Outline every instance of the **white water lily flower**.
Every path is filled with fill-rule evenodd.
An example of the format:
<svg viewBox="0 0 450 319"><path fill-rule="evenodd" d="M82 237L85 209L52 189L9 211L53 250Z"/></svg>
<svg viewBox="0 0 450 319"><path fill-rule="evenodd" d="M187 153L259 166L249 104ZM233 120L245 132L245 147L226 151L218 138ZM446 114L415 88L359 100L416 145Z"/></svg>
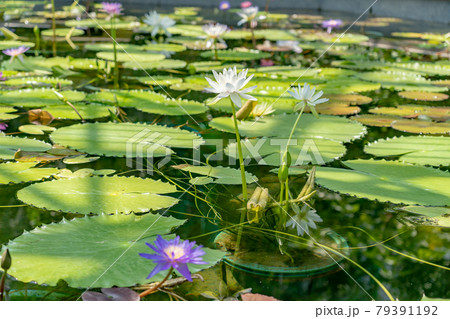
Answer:
<svg viewBox="0 0 450 319"><path fill-rule="evenodd" d="M253 117L257 118L271 114L276 111L273 109L271 105L270 105L266 102L262 102L264 103L257 104L253 109L250 114L251 117Z"/></svg>
<svg viewBox="0 0 450 319"><path fill-rule="evenodd" d="M245 8L238 12L237 13L241 18L241 20L236 24L239 26L247 22L251 24L256 18L259 11L259 8L256 6L250 6L252 7ZM255 27L256 26L256 22L254 26L251 27Z"/></svg>
<svg viewBox="0 0 450 319"><path fill-rule="evenodd" d="M161 29L166 35L167 36L171 36L170 32L168 32L168 28L173 27L171 26L175 25L175 21L174 20L170 18L165 16L163 17L156 12L157 11L152 11L145 15L145 19L143 19L143 22L153 27L151 34L153 38Z"/></svg>
<svg viewBox="0 0 450 319"><path fill-rule="evenodd" d="M214 104L221 99L229 96L234 104L239 108L242 106L241 97L245 99L250 100L256 101L257 99L247 94L245 94L255 89L258 86L254 86L244 89L243 89L253 77L255 75L252 75L247 78L248 69L242 70L238 75L237 72L236 67L232 68L224 69L222 73L218 73L214 70L212 71L216 82L207 77L205 77L211 87L205 89L206 92L219 94L209 104Z"/></svg>
<svg viewBox="0 0 450 319"><path fill-rule="evenodd" d="M296 53L300 53L303 51L301 47L299 47L299 43L298 41L288 40L278 40L275 44L279 47L283 47L288 48Z"/></svg>
<svg viewBox="0 0 450 319"><path fill-rule="evenodd" d="M323 221L320 216L316 212L316 210L312 209L306 205L303 205L300 211L295 215L290 218L286 223L286 227L296 228L297 234L302 237L305 233L309 235L309 229L317 229L316 222L321 222Z"/></svg>
<svg viewBox="0 0 450 319"><path fill-rule="evenodd" d="M225 42L222 38L222 37L225 33L229 31L228 26L223 24L217 23L216 24L210 23L211 24L207 24L202 27L203 31L207 34L207 39L206 48L212 47L211 46L215 43L213 42L218 41L224 44L225 44Z"/></svg>
<svg viewBox="0 0 450 319"><path fill-rule="evenodd" d="M308 83L305 83L303 89L299 83L298 88L294 88L293 91L288 91L294 98L300 101L296 106L295 112L297 111L302 107L310 106L311 112L317 117L318 116L315 107L318 104L324 103L329 100L326 98L319 98L323 95L323 91L319 91L316 95L315 93L316 87L310 87Z"/></svg>

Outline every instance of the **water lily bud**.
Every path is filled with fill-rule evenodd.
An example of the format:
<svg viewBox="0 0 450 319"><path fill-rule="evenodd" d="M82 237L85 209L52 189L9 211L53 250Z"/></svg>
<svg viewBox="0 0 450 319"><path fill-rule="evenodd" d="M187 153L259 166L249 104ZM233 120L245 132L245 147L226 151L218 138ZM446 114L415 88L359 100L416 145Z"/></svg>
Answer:
<svg viewBox="0 0 450 319"><path fill-rule="evenodd" d="M278 176L280 183L284 183L287 181L288 177L288 171L291 164L291 156L289 152L285 152L282 159L282 164L279 169L278 172Z"/></svg>
<svg viewBox="0 0 450 319"><path fill-rule="evenodd" d="M65 103L67 100L62 94L54 90L53 93L57 96L59 100Z"/></svg>
<svg viewBox="0 0 450 319"><path fill-rule="evenodd" d="M9 269L11 266L12 261L11 258L9 251L9 249L7 249L3 252L1 262L1 268L5 271L9 270Z"/></svg>
<svg viewBox="0 0 450 319"><path fill-rule="evenodd" d="M314 194L314 190L315 178L316 167L314 166L311 170L307 181L303 187L299 195L298 195L297 199L301 199L305 200L311 197L309 196Z"/></svg>
<svg viewBox="0 0 450 319"><path fill-rule="evenodd" d="M245 119L249 116L256 105L257 103L257 101L248 100L236 113L236 116L237 120L243 120Z"/></svg>
<svg viewBox="0 0 450 319"><path fill-rule="evenodd" d="M253 223L258 223L261 218L266 207L269 199L269 193L267 188L257 187L254 192L247 204L247 218L250 224Z"/></svg>

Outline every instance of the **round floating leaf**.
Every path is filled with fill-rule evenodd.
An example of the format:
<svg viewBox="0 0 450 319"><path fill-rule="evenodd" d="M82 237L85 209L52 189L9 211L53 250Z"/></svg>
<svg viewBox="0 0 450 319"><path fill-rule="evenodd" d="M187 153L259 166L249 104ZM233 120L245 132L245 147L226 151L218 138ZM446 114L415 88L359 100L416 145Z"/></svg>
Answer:
<svg viewBox="0 0 450 319"><path fill-rule="evenodd" d="M391 126L395 129L402 131L411 133L430 134L443 134L450 133L450 122L439 123L431 121L419 120L415 119L409 120L406 119L404 120L396 120L392 122Z"/></svg>
<svg viewBox="0 0 450 319"><path fill-rule="evenodd" d="M159 94L152 91L104 91L91 94L88 98L89 100L103 103L114 104L118 103L119 106L124 107L134 107L144 112L167 115L179 115L198 114L206 111L206 106L199 102L187 100L177 100L168 98L166 95Z"/></svg>
<svg viewBox="0 0 450 319"><path fill-rule="evenodd" d="M39 284L57 285L58 280L63 279L72 287L110 287L114 286L127 287L152 281L161 281L165 275L162 271L149 280L145 278L156 265L150 260L140 257L138 253L151 253L145 242L153 243L157 235L168 234L173 228L181 225L184 221L173 218L150 214L141 217L120 214L111 216L107 215L81 218L70 221L65 220L59 224L50 224L23 234L7 245L14 258L14 262L8 274L24 282L35 281ZM223 257L224 253L216 250L205 248L206 253L202 258L209 264L189 265L189 269L194 272L211 267ZM169 235L164 238L173 237Z"/></svg>
<svg viewBox="0 0 450 319"><path fill-rule="evenodd" d="M178 60L166 59L164 60L148 62L133 61L125 62L123 65L124 68L128 68L138 70L144 69L145 70L150 70L157 69L155 70L174 69L181 69L185 67L187 63L183 60Z"/></svg>
<svg viewBox="0 0 450 319"><path fill-rule="evenodd" d="M53 132L50 137L55 143L87 153L97 155L116 156L139 157L148 158L169 155L172 151L167 147L191 148L195 148L203 143L202 138L191 132L177 128L173 128L159 125L155 125L134 123L90 123L86 124L77 124L60 128Z"/></svg>
<svg viewBox="0 0 450 319"><path fill-rule="evenodd" d="M350 119L355 120L362 124L370 126L385 127L390 127L393 122L400 119L401 118L394 116L382 115L366 114L362 115L355 116Z"/></svg>
<svg viewBox="0 0 450 319"><path fill-rule="evenodd" d="M27 89L23 90L18 90L3 92L0 96L0 103L10 105L16 106L31 107L35 107L49 105L60 105L65 103L59 100L52 89ZM60 95L61 94L71 102L75 102L83 100L85 97L85 93L78 91L59 91Z"/></svg>
<svg viewBox="0 0 450 319"><path fill-rule="evenodd" d="M56 30L55 28L55 33L56 37L64 37L71 33L71 36L80 36L84 34L84 31L80 29L62 28L57 28ZM43 30L41 33L42 36L49 37L53 37L53 30L51 29L47 29L49 30Z"/></svg>
<svg viewBox="0 0 450 319"><path fill-rule="evenodd" d="M108 176L106 177L91 177L72 179L63 179L34 184L20 190L17 195L20 200L36 207L65 212L69 213L90 214L90 213L99 214L104 213L108 214L123 213L128 214L132 212L140 213L170 207L177 203L178 199L172 197L159 195L176 192L176 187L172 185L158 180L129 177Z"/></svg>
<svg viewBox="0 0 450 319"><path fill-rule="evenodd" d="M439 206L448 204L448 200L450 196L450 189L447 187L450 181L450 173L436 169L408 164L404 164L396 161L354 160L342 162L352 170L326 167L318 167L316 173L316 182L320 185L331 190L345 194L385 202Z"/></svg>
<svg viewBox="0 0 450 319"><path fill-rule="evenodd" d="M337 102L348 103L352 105L358 105L367 104L372 102L372 98L363 95L353 94L335 94L331 95L326 95L324 96L330 100L330 102Z"/></svg>
<svg viewBox="0 0 450 319"><path fill-rule="evenodd" d="M90 70L105 69L106 67L106 63L104 60L94 59L83 59L79 58L77 59L72 59L69 64L72 69Z"/></svg>
<svg viewBox="0 0 450 319"><path fill-rule="evenodd" d="M39 152L46 151L51 149L51 145L41 141L32 139L23 138L8 136L0 136L0 159L14 159L14 155L19 149L23 151L28 151Z"/></svg>
<svg viewBox="0 0 450 319"><path fill-rule="evenodd" d="M67 157L62 161L66 164L83 164L93 162L99 159L101 157L88 157L85 155L81 155L79 156L71 157Z"/></svg>
<svg viewBox="0 0 450 319"><path fill-rule="evenodd" d="M115 108L114 106L110 106L99 104L94 103L90 104L72 103L77 110L84 119L92 119L105 117L109 116L110 112L114 112ZM42 109L49 112L54 118L61 119L68 119L79 120L80 118L72 108L67 105L52 105Z"/></svg>
<svg viewBox="0 0 450 319"><path fill-rule="evenodd" d="M17 111L16 109L12 107L8 107L0 106L0 120L4 120L3 121L14 119L18 117L20 115L16 114L7 114L9 113Z"/></svg>
<svg viewBox="0 0 450 319"><path fill-rule="evenodd" d="M317 90L322 90L328 94L345 94L361 92L371 91L379 89L382 86L378 83L373 83L361 81L356 79L348 78L341 78L341 79L330 81L324 84L317 85Z"/></svg>
<svg viewBox="0 0 450 319"><path fill-rule="evenodd" d="M364 150L368 153L378 156L400 156L400 160L405 162L426 165L430 165L437 166L441 165L446 166L450 165L450 137L418 136L403 136L401 137L376 141L367 145Z"/></svg>
<svg viewBox="0 0 450 319"><path fill-rule="evenodd" d="M162 43L149 43L148 44L139 47L143 50L150 51L154 51L158 52L162 51L169 52L181 52L186 50L186 46L178 44Z"/></svg>
<svg viewBox="0 0 450 319"><path fill-rule="evenodd" d="M208 73L214 70L217 71L221 71L225 68L233 68L235 65L237 69L243 69L245 65L241 64L235 64L237 63L229 64L223 64L222 62L218 61L202 61L200 62L194 62L189 64L188 68L191 74L192 73Z"/></svg>
<svg viewBox="0 0 450 319"><path fill-rule="evenodd" d="M54 57L50 58L38 57L26 57L23 62L19 59L15 59L11 64L8 60L2 63L2 68L10 70L33 71L45 71L39 73L43 73L47 74L52 71L52 67L56 67L56 66L60 67L64 69L68 69L69 67L70 57Z"/></svg>
<svg viewBox="0 0 450 319"><path fill-rule="evenodd" d="M73 82L70 80L60 78L44 77L26 77L22 78L11 78L1 82L0 83L1 84L12 86L43 86L50 85L54 86L59 85L63 86L72 85Z"/></svg>
<svg viewBox="0 0 450 319"><path fill-rule="evenodd" d="M255 33L255 37L259 38L263 38L267 40L273 41L282 40L298 40L297 36L291 32L287 30L273 29L265 29L263 30L257 30L253 33Z"/></svg>
<svg viewBox="0 0 450 319"><path fill-rule="evenodd" d="M30 48L35 46L36 45L32 42L26 42L11 40L3 40L1 41L0 42L0 50L2 50L10 48L23 46L28 47Z"/></svg>
<svg viewBox="0 0 450 319"><path fill-rule="evenodd" d="M6 163L0 163L0 184L18 183L41 180L49 177L58 173L58 168L32 168L37 164L32 162L31 163L11 162Z"/></svg>
<svg viewBox="0 0 450 319"><path fill-rule="evenodd" d="M67 27L78 27L76 28L85 27L103 29L109 30L111 27L111 20L96 19L92 19L78 20L69 20L64 22ZM121 29L132 30L139 27L141 23L137 21L116 21L114 25L116 29Z"/></svg>
<svg viewBox="0 0 450 319"><path fill-rule="evenodd" d="M389 89L392 88L399 91L414 91L437 92L442 92L448 90L444 87L441 87L432 85L431 81L417 74L418 73L400 71L402 72L391 72L393 71L384 72L378 71L380 72L365 72L358 74L358 78L369 81L380 83L382 87Z"/></svg>
<svg viewBox="0 0 450 319"><path fill-rule="evenodd" d="M415 118L425 116L435 120L446 120L450 118L450 107L432 107L421 105L400 105L396 107L380 107L374 108L369 110L370 113L399 116L409 118Z"/></svg>
<svg viewBox="0 0 450 319"><path fill-rule="evenodd" d="M235 185L242 184L241 174L239 169L236 169L228 167L216 166L218 167L206 166L197 166L185 164L174 166L174 168L179 169L192 173L202 175L209 178L213 178L210 182L218 184L222 184ZM250 173L246 172L246 180L249 184L257 181L259 179ZM201 180L195 179L191 181L197 185L202 184L206 184L207 180Z"/></svg>
<svg viewBox="0 0 450 319"><path fill-rule="evenodd" d="M42 135L46 133L47 132L51 132L56 130L56 128L44 125L22 125L17 129L22 132L27 134L36 135Z"/></svg>
<svg viewBox="0 0 450 319"><path fill-rule="evenodd" d="M293 145L288 146L292 159L292 165L320 164L332 161L344 155L345 151L345 147L339 142L323 139L292 139ZM253 159L257 161L258 165L263 165L280 166L282 163L282 158L286 147L285 143L288 141L276 139L255 139L247 140L242 142L242 148L244 159ZM237 143L232 143L227 146L224 153L233 158L238 158L237 147Z"/></svg>
<svg viewBox="0 0 450 319"><path fill-rule="evenodd" d="M218 59L228 61L239 61L256 60L268 58L272 55L269 53L262 52L255 50L244 51L230 50L222 50L218 52ZM207 51L200 54L201 57L208 59L212 59L216 56L214 51Z"/></svg>
<svg viewBox="0 0 450 319"><path fill-rule="evenodd" d="M399 96L403 97L403 98L416 100L427 101L442 101L448 99L449 96L447 94L439 93L422 92L418 91L408 91L404 92L398 92Z"/></svg>
<svg viewBox="0 0 450 319"><path fill-rule="evenodd" d="M349 106L345 103L328 102L326 103L320 104L315 107L316 111L320 114L333 115L349 115L359 113L361 109L359 107L355 106ZM309 107L308 107L304 110L309 113L311 112L311 111Z"/></svg>
<svg viewBox="0 0 450 319"><path fill-rule="evenodd" d="M89 43L85 44L84 48L87 50L92 51L111 51L111 53L114 49L114 46L112 42L110 43ZM132 52L142 52L143 50L142 46L130 44L120 44L120 48L118 45L117 49L121 51Z"/></svg>
<svg viewBox="0 0 450 319"><path fill-rule="evenodd" d="M129 61L141 63L142 62L148 62L157 61L165 59L165 56L161 54L144 53L130 52L132 53L122 52L118 52L117 55L117 61L120 62L131 62ZM97 57L101 59L112 61L114 61L114 56L113 52L97 52Z"/></svg>
<svg viewBox="0 0 450 319"><path fill-rule="evenodd" d="M322 41L327 42L333 43L352 44L368 41L369 37L366 36L361 34L345 33L342 37L341 35L334 37L330 38L326 37L322 39Z"/></svg>
<svg viewBox="0 0 450 319"><path fill-rule="evenodd" d="M321 138L343 142L347 142L362 137L366 131L364 126L344 118L329 116L321 116L318 120L311 114L304 114L301 118L294 132L293 137L302 138ZM248 137L269 136L274 137L287 138L297 118L297 114L282 114L284 115L267 116L254 121L240 121L238 125L240 134ZM210 126L219 130L234 133L234 127L232 117L219 117L214 119L210 122Z"/></svg>
<svg viewBox="0 0 450 319"><path fill-rule="evenodd" d="M429 218L423 220L419 220L419 223L431 226L450 227L450 207L436 207L414 206L406 206L399 209L415 214L423 215Z"/></svg>
<svg viewBox="0 0 450 319"><path fill-rule="evenodd" d="M139 77L135 79L144 84L152 86L168 86L174 84L180 83L184 80L182 78L178 78L170 76L154 76L150 77Z"/></svg>

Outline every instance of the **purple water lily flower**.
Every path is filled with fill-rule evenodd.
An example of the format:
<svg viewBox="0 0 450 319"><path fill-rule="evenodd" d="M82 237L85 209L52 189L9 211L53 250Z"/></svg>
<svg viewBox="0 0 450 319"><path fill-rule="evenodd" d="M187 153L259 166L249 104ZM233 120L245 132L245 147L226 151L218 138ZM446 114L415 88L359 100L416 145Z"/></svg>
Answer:
<svg viewBox="0 0 450 319"><path fill-rule="evenodd" d="M113 2L103 2L101 3L102 7L100 10L100 11L105 12L110 15L112 16L116 15L120 15L122 10L123 10L122 5L121 3Z"/></svg>
<svg viewBox="0 0 450 319"><path fill-rule="evenodd" d="M219 9L222 10L226 10L230 9L230 2L228 1L221 1L219 5Z"/></svg>
<svg viewBox="0 0 450 319"><path fill-rule="evenodd" d="M2 51L5 55L7 55L11 57L11 62L15 57L19 57L19 58L22 62L23 60L22 54L29 50L30 48L25 46L21 46L19 47L6 49Z"/></svg>
<svg viewBox="0 0 450 319"><path fill-rule="evenodd" d="M2 81L6 80L6 77L3 77L3 72L0 71L0 81Z"/></svg>
<svg viewBox="0 0 450 319"><path fill-rule="evenodd" d="M194 247L195 241L190 242L186 240L181 243L179 235L174 239L168 241L164 239L159 234L154 243L154 246L148 243L145 244L155 251L155 254L139 253L140 256L151 260L157 264L147 278L148 279L160 272L171 268L175 269L188 280L192 281L191 274L187 265L188 263L195 264L207 264L207 262L203 261L202 257L205 253L202 249L203 246Z"/></svg>
<svg viewBox="0 0 450 319"><path fill-rule="evenodd" d="M7 129L8 125L5 123L0 123L0 132L3 131L5 131Z"/></svg>
<svg viewBox="0 0 450 319"><path fill-rule="evenodd" d="M331 33L332 29L335 28L339 28L343 25L343 21L339 19L329 19L331 20L326 20L322 22L322 26L323 28L327 28L327 32L330 33Z"/></svg>

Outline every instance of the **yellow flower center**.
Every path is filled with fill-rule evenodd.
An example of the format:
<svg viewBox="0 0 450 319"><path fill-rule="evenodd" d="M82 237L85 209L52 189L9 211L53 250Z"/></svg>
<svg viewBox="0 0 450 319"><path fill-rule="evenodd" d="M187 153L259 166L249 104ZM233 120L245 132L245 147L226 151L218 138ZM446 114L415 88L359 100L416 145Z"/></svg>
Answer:
<svg viewBox="0 0 450 319"><path fill-rule="evenodd" d="M168 256L174 259L177 259L183 256L184 256L185 252L184 249L178 246L177 246L171 245L173 246L168 246L164 251Z"/></svg>

